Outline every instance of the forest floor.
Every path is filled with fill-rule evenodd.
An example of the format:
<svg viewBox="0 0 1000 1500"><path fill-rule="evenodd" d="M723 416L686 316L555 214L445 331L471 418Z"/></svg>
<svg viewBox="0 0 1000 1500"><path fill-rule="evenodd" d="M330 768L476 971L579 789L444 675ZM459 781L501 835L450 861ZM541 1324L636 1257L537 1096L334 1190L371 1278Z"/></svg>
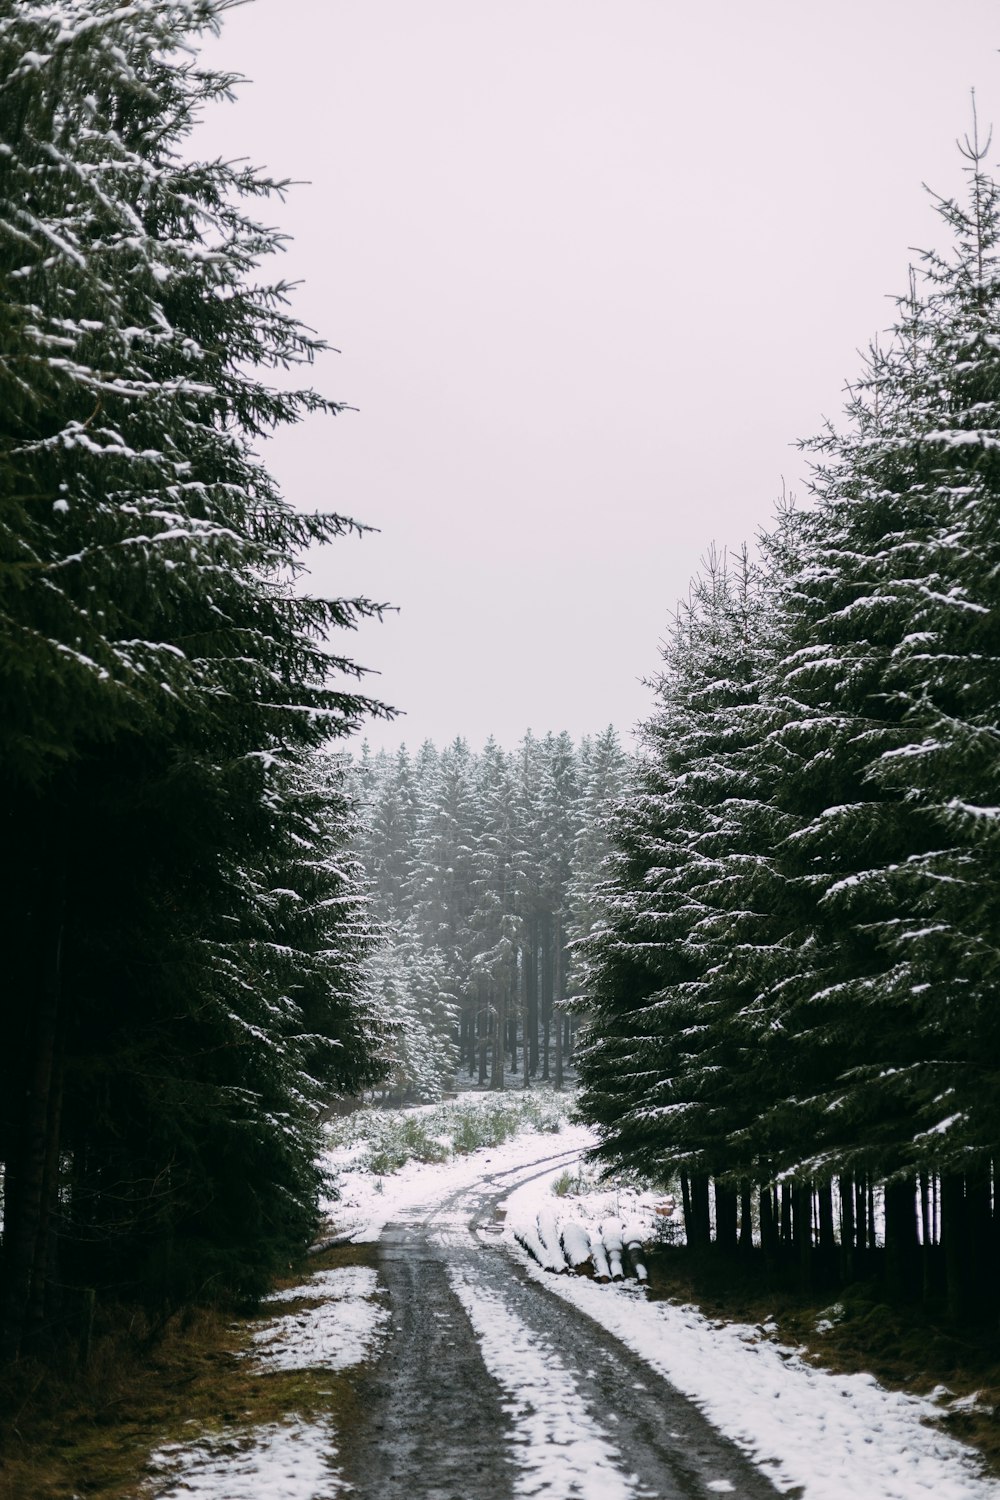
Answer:
<svg viewBox="0 0 1000 1500"><path fill-rule="evenodd" d="M871 1375L887 1389L924 1397L932 1404L925 1420L980 1451L1000 1490L1000 1337L992 1321L957 1329L932 1310L886 1305L877 1282L863 1282L826 1296L761 1285L759 1276L734 1277L730 1267L724 1273L692 1265L683 1249L668 1249L649 1255L650 1298L695 1303L708 1318L766 1329L771 1338L817 1366L836 1373Z"/></svg>
<svg viewBox="0 0 1000 1500"><path fill-rule="evenodd" d="M649 1289L545 1273L518 1248L514 1231L542 1208L587 1216L650 1208L587 1182L576 1164L588 1134L536 1096L532 1131L514 1136L513 1103L480 1102L495 1143L454 1156L447 1131L472 1148L467 1109L414 1111L373 1141L341 1126L331 1162L341 1180L329 1207L332 1228L353 1238L309 1259L253 1318L238 1323L201 1312L166 1330L143 1357L109 1343L98 1349L84 1385L41 1382L26 1391L0 1466L1 1500L335 1500L469 1500L545 1494L546 1500L647 1500L728 1494L756 1497L779 1493L808 1500L997 1500L1000 1488L953 1433L979 1440L987 1451L997 1377L985 1343L967 1345L858 1296L843 1296L845 1315L798 1297L761 1296L749 1285L734 1292L692 1276L682 1249L651 1254Z"/></svg>

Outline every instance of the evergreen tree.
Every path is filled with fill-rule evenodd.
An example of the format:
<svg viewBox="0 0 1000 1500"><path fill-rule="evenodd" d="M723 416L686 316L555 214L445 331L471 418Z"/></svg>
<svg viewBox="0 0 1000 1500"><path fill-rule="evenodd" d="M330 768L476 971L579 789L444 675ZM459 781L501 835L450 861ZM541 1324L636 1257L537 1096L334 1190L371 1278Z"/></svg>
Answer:
<svg viewBox="0 0 1000 1500"><path fill-rule="evenodd" d="M661 1180L679 1168L686 1173L690 1237L708 1238L708 1178L735 1182L760 1173L759 1142L739 1140L760 1107L754 1015L762 965L774 963L775 884L768 856L777 832L758 777L757 750L771 713L761 701L762 672L767 658L765 622L774 600L766 572L750 567L745 553L734 570L714 554L676 616L664 650L656 713L645 727L634 787L614 820L617 850L609 862L604 922L582 947L593 969L587 1001L593 1009L580 1062L583 1110L600 1125L599 1155L611 1165L641 1166ZM716 1216L721 1233L736 1241L735 1198L719 1185Z"/></svg>
<svg viewBox="0 0 1000 1500"><path fill-rule="evenodd" d="M315 600L294 587L300 551L354 527L343 517L296 514L253 453L260 436L308 411L338 409L310 390L274 390L265 372L310 360L320 346L285 311L286 286L258 280L257 265L279 242L243 206L281 188L248 168L188 161L182 148L200 107L231 92L233 81L191 63L190 39L218 26L219 0L17 4L0 22L0 268L4 359L0 364L0 783L4 812L3 913L13 1001L0 1071L0 1157L4 1165L3 1347L14 1354L54 1326L60 1284L169 1297L259 1289L270 1268L308 1235L315 1208L314 1126L319 1095L372 1078L378 1019L353 987L366 940L337 859L343 824L308 787L312 752L380 706L355 691L356 668L326 645L330 633L375 610L366 600Z"/></svg>

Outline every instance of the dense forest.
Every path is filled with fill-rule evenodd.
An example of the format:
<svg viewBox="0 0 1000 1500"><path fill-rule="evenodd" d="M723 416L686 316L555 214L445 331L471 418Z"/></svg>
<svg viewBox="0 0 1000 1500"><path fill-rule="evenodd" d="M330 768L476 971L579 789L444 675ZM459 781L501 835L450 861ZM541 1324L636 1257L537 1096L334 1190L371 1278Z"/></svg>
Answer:
<svg viewBox="0 0 1000 1500"><path fill-rule="evenodd" d="M846 424L808 445L814 469L810 504L783 510L756 558L711 556L665 641L655 709L645 728L634 793L617 812L607 925L591 939L593 1021L581 1060L584 1113L599 1125L601 1161L663 1177L681 1173L689 1244L723 1254L750 1253L759 1231L762 1257L824 1282L854 1281L877 1269L894 1294L947 1298L952 1313L996 1305L1000 924L998 873L1000 811L1000 191L983 166L986 148L975 135L964 143L968 198L938 203L951 250L924 255L900 301L892 341L874 347L850 395Z"/></svg>
<svg viewBox="0 0 1000 1500"><path fill-rule="evenodd" d="M193 65L191 41L219 24L215 0L119 6L67 0L6 8L0 20L0 325L0 781L2 800L3 1037L0 1046L0 1158L3 1186L0 1356L42 1353L68 1331L87 1341L104 1305L144 1303L157 1316L187 1300L256 1294L309 1238L316 1218L318 1119L328 1098L377 1079L385 1026L361 973L372 941L346 849L349 812L342 774L323 748L381 707L357 691L357 670L333 645L338 633L377 608L365 599L313 599L295 584L301 553L356 527L341 515L302 515L287 505L254 452L254 440L310 411L337 410L313 391L270 384L270 372L308 363L321 346L286 311L287 288L258 271L280 242L250 211L281 188L246 166L190 162L183 148L201 106L231 93L232 80Z"/></svg>
<svg viewBox="0 0 1000 1500"><path fill-rule="evenodd" d="M293 509L256 453L260 438L338 404L283 377L326 347L288 312L289 288L268 269L281 240L255 213L285 186L242 164L189 160L188 136L204 104L231 96L234 80L192 62L191 43L218 28L223 0L36 1L0 15L0 499L0 772L4 978L0 1075L0 1361L47 1354L66 1339L85 1347L106 1310L136 1306L155 1318L199 1300L252 1301L310 1240L317 1221L323 1115L366 1093L395 1103L437 1097L460 1076L495 1089L580 1075L580 1114L596 1127L602 1165L680 1187L689 1247L830 1286L878 1273L891 1295L945 1299L953 1317L997 1302L1000 1021L1000 196L976 133L965 144L968 197L938 204L951 249L923 256L898 304L896 327L850 388L847 421L808 444L814 477L803 505L785 505L754 551L713 552L670 624L636 761L611 729L575 744L568 735L349 756L344 742L390 710L362 690L363 673L339 647L344 631L383 608L367 598L313 598L301 577L304 552L365 528L348 516Z"/></svg>
<svg viewBox="0 0 1000 1500"><path fill-rule="evenodd" d="M578 1021L572 1001L586 988L586 974L574 943L591 933L598 916L592 892L600 880L607 844L604 816L624 788L628 762L612 727L575 747L568 734L529 735L510 753L491 740L478 755L460 739L442 751L427 742L416 755L363 752L353 768L352 790L358 804L359 827L353 847L367 880L373 917L383 939L371 961L376 1002L392 1022L385 1094L396 1099L431 1098L453 1084L456 1071L500 1089L508 1078L527 1085L536 1077L561 1087L572 1055Z"/></svg>

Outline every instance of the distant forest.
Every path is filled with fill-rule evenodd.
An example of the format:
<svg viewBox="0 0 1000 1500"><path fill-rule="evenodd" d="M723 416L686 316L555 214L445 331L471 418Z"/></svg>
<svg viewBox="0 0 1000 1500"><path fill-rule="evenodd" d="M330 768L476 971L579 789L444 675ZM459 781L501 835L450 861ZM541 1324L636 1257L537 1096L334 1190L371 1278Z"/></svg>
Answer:
<svg viewBox="0 0 1000 1500"><path fill-rule="evenodd" d="M372 960L376 1004L391 1020L388 1075L379 1088L391 1099L430 1098L454 1083L456 1071L499 1089L508 1081L550 1080L560 1088L574 1048L577 1024L571 1001L586 985L585 968L572 944L592 931L596 917L593 894L608 847L604 818L624 787L628 761L612 727L575 747L568 734L527 735L516 750L506 751L492 740L477 755L460 738L442 751L426 742L414 758L404 748L394 755L364 753L353 764L351 783L360 821L353 847L364 871L375 921L384 937Z"/></svg>

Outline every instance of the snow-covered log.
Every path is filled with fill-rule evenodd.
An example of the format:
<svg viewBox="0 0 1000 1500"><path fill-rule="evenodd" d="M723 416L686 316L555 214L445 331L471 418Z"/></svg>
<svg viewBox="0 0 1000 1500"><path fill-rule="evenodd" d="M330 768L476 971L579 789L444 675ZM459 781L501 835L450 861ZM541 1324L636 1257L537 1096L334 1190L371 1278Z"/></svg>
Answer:
<svg viewBox="0 0 1000 1500"><path fill-rule="evenodd" d="M589 1236L585 1228L579 1221L570 1220L563 1223L561 1235L562 1248L570 1267L577 1272L584 1271L591 1261L591 1246Z"/></svg>
<svg viewBox="0 0 1000 1500"><path fill-rule="evenodd" d="M643 1258L643 1245L647 1236L645 1226L637 1219L624 1224L622 1228L622 1236L626 1254L626 1263L630 1265L635 1278L642 1283L648 1281L648 1273Z"/></svg>
<svg viewBox="0 0 1000 1500"><path fill-rule="evenodd" d="M595 1278L604 1282L610 1281L611 1273L607 1255L599 1230L592 1230L590 1234L591 1254L593 1261Z"/></svg>
<svg viewBox="0 0 1000 1500"><path fill-rule="evenodd" d="M550 1262L546 1268L559 1273L568 1273L569 1269L564 1256L557 1224L553 1212L544 1209L537 1214L538 1237L545 1248Z"/></svg>
<svg viewBox="0 0 1000 1500"><path fill-rule="evenodd" d="M564 1269L564 1264L554 1263L552 1257L539 1236L536 1227L529 1223L524 1223L515 1230L515 1239L522 1247L544 1270L557 1271Z"/></svg>
<svg viewBox="0 0 1000 1500"><path fill-rule="evenodd" d="M622 1259L624 1246L622 1236L621 1224L615 1221L607 1221L601 1228L601 1236L609 1264L611 1280L623 1279L624 1273Z"/></svg>
<svg viewBox="0 0 1000 1500"><path fill-rule="evenodd" d="M628 1248L633 1244L641 1246L648 1240L649 1234L646 1224L641 1219L634 1219L623 1223L621 1230L623 1244Z"/></svg>

